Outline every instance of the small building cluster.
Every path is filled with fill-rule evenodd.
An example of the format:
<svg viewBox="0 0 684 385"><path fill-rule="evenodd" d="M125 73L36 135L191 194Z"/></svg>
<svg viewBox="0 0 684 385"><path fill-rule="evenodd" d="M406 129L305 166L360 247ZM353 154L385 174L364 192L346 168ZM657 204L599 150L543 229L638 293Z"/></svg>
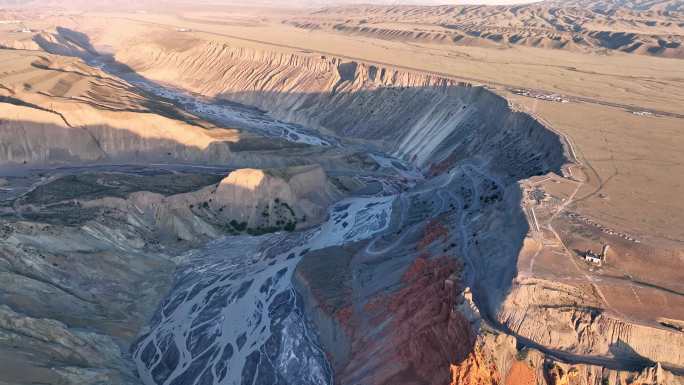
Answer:
<svg viewBox="0 0 684 385"><path fill-rule="evenodd" d="M536 91L524 89L510 89L511 92L517 95L534 98L542 100L563 103L567 103L570 101L557 94L549 94L541 93Z"/></svg>
<svg viewBox="0 0 684 385"><path fill-rule="evenodd" d="M598 266L602 266L606 261L607 254L609 247L607 244L603 246L601 253L596 253L589 249L580 254L583 259L588 262Z"/></svg>
<svg viewBox="0 0 684 385"><path fill-rule="evenodd" d="M543 202L549 201L552 197L546 193L543 189L538 188L534 188L534 189L528 191L527 194L528 199L535 202L539 205Z"/></svg>
<svg viewBox="0 0 684 385"><path fill-rule="evenodd" d="M652 116L653 114L653 113L646 111L633 111L632 114L639 116Z"/></svg>

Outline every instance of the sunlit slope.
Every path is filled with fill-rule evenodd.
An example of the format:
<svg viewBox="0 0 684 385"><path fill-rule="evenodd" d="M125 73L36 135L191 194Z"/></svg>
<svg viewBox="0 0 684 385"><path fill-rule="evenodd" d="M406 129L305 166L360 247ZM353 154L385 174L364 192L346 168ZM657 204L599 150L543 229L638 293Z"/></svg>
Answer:
<svg viewBox="0 0 684 385"><path fill-rule="evenodd" d="M3 66L0 72L0 94L3 144L0 157L4 162L25 163L42 163L72 161L103 161L157 159L172 159L214 162L231 158L228 143L239 141L239 134L234 130L217 129L163 101L151 99L127 84L83 63L79 59L55 56L37 52L2 50L0 56Z"/></svg>

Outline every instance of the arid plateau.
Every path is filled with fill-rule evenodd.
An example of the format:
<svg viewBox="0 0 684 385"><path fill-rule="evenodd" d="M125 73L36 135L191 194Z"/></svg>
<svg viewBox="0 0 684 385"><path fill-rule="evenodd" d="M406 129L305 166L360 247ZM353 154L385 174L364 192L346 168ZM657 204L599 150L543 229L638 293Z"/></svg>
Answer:
<svg viewBox="0 0 684 385"><path fill-rule="evenodd" d="M679 0L553 0L517 5L423 5L343 2L109 1L0 1L0 384L253 385L684 385L684 5Z"/></svg>

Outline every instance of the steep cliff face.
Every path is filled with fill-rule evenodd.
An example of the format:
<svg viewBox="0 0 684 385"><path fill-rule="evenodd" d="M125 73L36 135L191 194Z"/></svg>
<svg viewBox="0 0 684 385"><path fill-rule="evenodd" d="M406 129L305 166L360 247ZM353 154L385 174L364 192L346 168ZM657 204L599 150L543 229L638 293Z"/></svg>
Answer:
<svg viewBox="0 0 684 385"><path fill-rule="evenodd" d="M235 130L213 127L169 104L149 98L124 81L113 77L74 58L55 56L37 52L0 50L0 55L10 63L0 77L0 163L69 163L102 161L117 162L136 162L170 160L203 163L225 162L233 158L230 145L240 141L240 134Z"/></svg>
<svg viewBox="0 0 684 385"><path fill-rule="evenodd" d="M351 360L338 373L340 383L407 384L417 383L438 385L450 383L449 365L460 363L468 357L473 347L475 336L468 321L460 312L451 310L455 306L457 283L451 277L458 269L453 259L443 257L432 260L417 258L404 274L401 280L403 287L395 293L374 298L362 309L341 309L337 317L346 317L346 326L353 339ZM373 336L373 330L381 334Z"/></svg>
<svg viewBox="0 0 684 385"><path fill-rule="evenodd" d="M97 145L95 139L84 131L66 126L60 117L49 112L35 111L31 108L6 104L2 104L3 119L0 123L0 133L2 144L0 148L0 158L6 162L22 163L31 161L42 162L48 162L52 160L68 160L72 159L95 160L103 158L105 154ZM27 122L23 120L27 115L31 115L31 121Z"/></svg>
<svg viewBox="0 0 684 385"><path fill-rule="evenodd" d="M516 333L542 345L578 354L608 357L615 357L634 367L650 366L655 362L669 363L681 367L684 363L684 335L679 332L630 323L605 314L597 307L592 308L591 303L600 303L595 299L584 297L579 290L567 285L539 280L529 279L514 287L498 315L499 320ZM584 303L585 307L579 307L575 305Z"/></svg>
<svg viewBox="0 0 684 385"><path fill-rule="evenodd" d="M527 115L512 111L504 99L481 87L475 87L437 76L322 56L269 51L231 46L223 43L198 41L182 49L168 49L161 43L148 43L117 53L116 59L151 79L185 88L209 97L256 106L283 120L292 121L348 139L362 139L373 143L382 149L424 167L442 162L453 164L462 159L487 159L499 164L504 173L519 177L556 168L563 162L562 154L555 150L560 144L556 136Z"/></svg>
<svg viewBox="0 0 684 385"><path fill-rule="evenodd" d="M2 120L0 124L0 163L23 163L40 164L93 162L100 161L133 163L138 162L171 160L204 163L215 163L226 162L232 159L228 141L213 137L211 133L201 128L158 116L132 113L107 113L84 107L66 114L69 118L77 117L77 119L65 120L58 115L30 107L2 104Z"/></svg>
<svg viewBox="0 0 684 385"><path fill-rule="evenodd" d="M214 102L231 101L261 108L277 118L336 136L343 142L364 143L413 163L435 175L462 161L489 163L491 170L513 179L558 170L565 160L558 137L528 115L511 110L506 100L484 88L429 74L311 54L241 47L216 41L190 40L170 47L165 41L149 39L117 51L111 68L124 73L132 71L154 82L171 85L211 98ZM65 116L100 140L104 150L124 156L167 153L184 159L219 162L236 157L227 142L240 142L239 135L185 127L179 130L155 130L151 121L145 129L125 126L126 130L111 130L106 127L91 128L80 106L79 113ZM59 27L55 33L35 37L36 42L46 51L94 60L97 54L86 35ZM130 91L124 83L114 87L128 91L114 99L99 91L98 98L111 100L104 106L117 112L122 119L132 119L119 113L134 110L145 112L150 102ZM64 93L73 101L87 101L98 89L74 92L74 79L68 78L51 85L50 92ZM40 68L55 69L48 63L38 63ZM108 78L100 72L88 75L97 78ZM110 101L116 99L126 100L124 106ZM179 111L167 108L169 114L182 115ZM101 112L96 117L102 121Z"/></svg>
<svg viewBox="0 0 684 385"><path fill-rule="evenodd" d="M499 385L501 382L495 367L491 362L490 358L485 355L481 350L476 349L462 362L450 365L451 377L450 385ZM513 383L522 385L524 382L515 382Z"/></svg>
<svg viewBox="0 0 684 385"><path fill-rule="evenodd" d="M603 385L607 384L614 385L680 385L684 383L679 376L674 375L666 370L664 370L660 364L656 364L641 371L619 371L602 368L598 366L586 365L570 365L559 362L546 361L548 362L538 365L537 374L541 384L548 385Z"/></svg>
<svg viewBox="0 0 684 385"><path fill-rule="evenodd" d="M478 326L481 320L469 289L463 287L463 267L449 250L450 233L441 220L432 220L425 226L418 224L419 238L407 228L400 248L387 247L389 253L372 253L373 247L348 246L342 250L330 249L307 255L298 267L296 278L303 293L312 299L305 305L321 331L322 342L330 353L337 384L447 384L451 383L486 384L500 384L507 367L503 365L501 374L497 364L510 360L511 353L499 361L492 353L496 347L483 345ZM501 343L508 349L516 350L508 345ZM391 235L386 241L391 245Z"/></svg>

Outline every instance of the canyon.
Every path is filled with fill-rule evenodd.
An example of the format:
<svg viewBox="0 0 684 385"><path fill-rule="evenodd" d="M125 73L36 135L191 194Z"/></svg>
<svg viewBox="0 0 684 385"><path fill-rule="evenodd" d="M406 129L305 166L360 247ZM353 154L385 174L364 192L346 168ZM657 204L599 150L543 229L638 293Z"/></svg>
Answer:
<svg viewBox="0 0 684 385"><path fill-rule="evenodd" d="M588 149L499 89L456 76L310 50L110 18L108 25L80 16L53 15L40 22L57 24L30 35L30 40L3 37L0 64L0 384L496 384L679 384L684 382L684 304L678 234L673 230L667 243L651 228L582 220L608 180L591 165ZM610 243L600 268L579 258L579 251Z"/></svg>

